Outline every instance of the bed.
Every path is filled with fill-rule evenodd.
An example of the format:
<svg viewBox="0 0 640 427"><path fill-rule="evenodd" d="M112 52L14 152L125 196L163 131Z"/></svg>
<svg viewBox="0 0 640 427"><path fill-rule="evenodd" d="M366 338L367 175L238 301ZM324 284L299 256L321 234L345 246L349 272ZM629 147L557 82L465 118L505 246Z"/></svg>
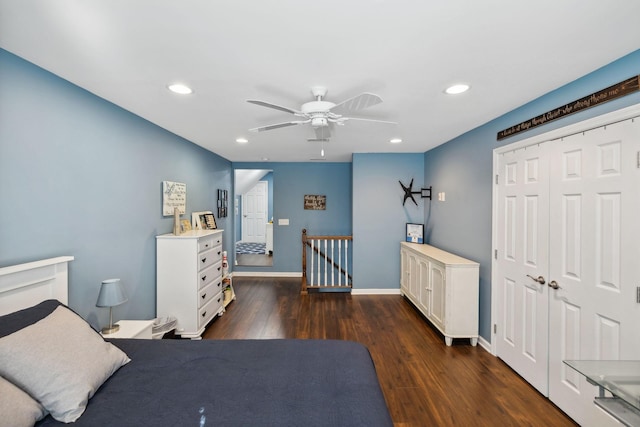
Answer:
<svg viewBox="0 0 640 427"><path fill-rule="evenodd" d="M74 425L83 426L113 425L124 426L152 425L157 426L301 426L393 426L379 383L373 362L367 349L359 343L333 340L145 340L119 339L105 340L66 305L67 264L71 257L62 257L13 267L0 268L0 376L8 387L18 385L16 404L8 404L0 383L4 404L0 403L0 411L13 411L30 398L41 411L31 408L39 426L61 425L75 416ZM107 369L106 378L91 390L78 393L86 408L72 406L70 419L63 409L61 416L58 401L84 372L83 351L93 351L94 343L100 357L88 354L90 369L104 359L118 361ZM42 382L48 387L57 381L62 391L58 394L40 390ZM60 343L68 354L58 357ZM27 418L25 425L33 425L34 420ZM0 414L0 419L6 419L7 414Z"/></svg>

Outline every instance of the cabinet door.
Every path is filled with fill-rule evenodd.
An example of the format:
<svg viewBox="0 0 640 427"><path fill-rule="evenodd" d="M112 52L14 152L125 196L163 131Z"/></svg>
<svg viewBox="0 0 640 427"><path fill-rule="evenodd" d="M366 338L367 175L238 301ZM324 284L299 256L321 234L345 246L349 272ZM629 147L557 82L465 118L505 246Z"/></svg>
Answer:
<svg viewBox="0 0 640 427"><path fill-rule="evenodd" d="M420 277L419 292L420 290L419 301L420 308L427 317L431 317L431 289L430 276L429 272L430 264L428 260L421 257L418 262L418 268Z"/></svg>
<svg viewBox="0 0 640 427"><path fill-rule="evenodd" d="M420 289L419 291L420 281L420 274L418 257L414 254L410 252L409 257L409 294L413 301L417 303L419 301Z"/></svg>
<svg viewBox="0 0 640 427"><path fill-rule="evenodd" d="M401 289L404 295L407 295L409 292L409 267L408 252L402 248L401 253Z"/></svg>
<svg viewBox="0 0 640 427"><path fill-rule="evenodd" d="M431 292L430 319L439 327L444 330L445 324L445 299L446 295L445 270L443 266L432 262L430 263L429 274Z"/></svg>

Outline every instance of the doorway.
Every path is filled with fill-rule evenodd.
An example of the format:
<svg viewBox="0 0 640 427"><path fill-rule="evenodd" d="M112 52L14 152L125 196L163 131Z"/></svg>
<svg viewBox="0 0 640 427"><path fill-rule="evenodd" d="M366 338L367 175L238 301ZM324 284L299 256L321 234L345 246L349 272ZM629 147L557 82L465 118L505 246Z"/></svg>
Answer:
<svg viewBox="0 0 640 427"><path fill-rule="evenodd" d="M637 218L640 214L640 200L637 189L640 185L640 121L632 119L640 114L640 106L634 106L494 150L494 249L492 299L494 329L492 343L494 352L519 374L581 425L610 425L611 420L592 403L599 390L566 365L563 360L608 360L639 359L640 346L635 325L640 321L636 290L640 277L637 261L636 239L640 232Z"/></svg>
<svg viewBox="0 0 640 427"><path fill-rule="evenodd" d="M268 169L235 169L234 208L235 221L234 238L235 263L239 266L273 267L273 226L272 222L273 212L273 171Z"/></svg>

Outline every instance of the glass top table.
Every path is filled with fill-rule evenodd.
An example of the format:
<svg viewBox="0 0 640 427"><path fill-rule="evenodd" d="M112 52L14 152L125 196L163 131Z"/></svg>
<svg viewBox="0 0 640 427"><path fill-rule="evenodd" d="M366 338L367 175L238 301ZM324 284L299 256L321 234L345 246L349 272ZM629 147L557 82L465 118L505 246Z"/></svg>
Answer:
<svg viewBox="0 0 640 427"><path fill-rule="evenodd" d="M640 361L632 360L625 361L621 360L568 360L563 363L585 376L588 382L599 387L599 397L596 397L595 403L627 425L640 425ZM613 397L605 398L605 390L611 393Z"/></svg>

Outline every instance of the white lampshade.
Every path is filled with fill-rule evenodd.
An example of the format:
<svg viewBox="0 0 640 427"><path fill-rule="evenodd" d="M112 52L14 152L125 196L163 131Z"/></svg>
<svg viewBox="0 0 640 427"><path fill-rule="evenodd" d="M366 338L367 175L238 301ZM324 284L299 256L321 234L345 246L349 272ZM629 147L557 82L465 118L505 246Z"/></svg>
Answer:
<svg viewBox="0 0 640 427"><path fill-rule="evenodd" d="M96 306L99 307L112 307L122 304L128 300L121 283L119 279L109 279L103 281L100 290Z"/></svg>

